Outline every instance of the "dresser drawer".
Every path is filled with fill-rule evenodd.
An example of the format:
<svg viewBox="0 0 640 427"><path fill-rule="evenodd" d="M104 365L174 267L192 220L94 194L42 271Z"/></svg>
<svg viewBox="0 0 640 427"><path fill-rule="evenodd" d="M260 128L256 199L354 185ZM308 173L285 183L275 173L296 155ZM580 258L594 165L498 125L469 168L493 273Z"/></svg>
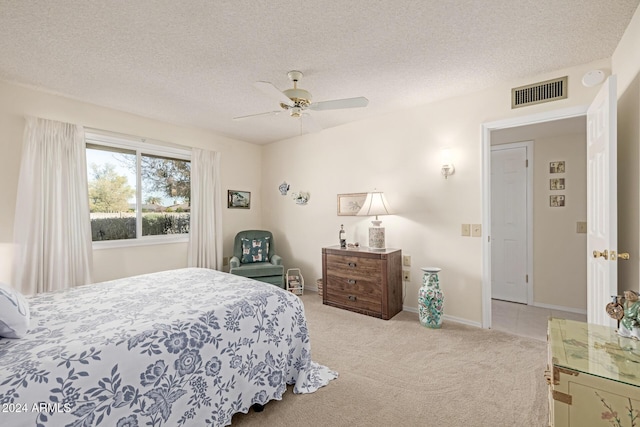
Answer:
<svg viewBox="0 0 640 427"><path fill-rule="evenodd" d="M332 275L348 278L365 279L380 282L381 264L380 260L368 258L349 256L330 255L327 255L327 270L331 272Z"/></svg>
<svg viewBox="0 0 640 427"><path fill-rule="evenodd" d="M380 313L382 309L382 305L381 301L382 295L381 288L379 282L368 280L347 278L334 275L328 275L327 282L324 286L326 287L326 291L327 301L348 307Z"/></svg>

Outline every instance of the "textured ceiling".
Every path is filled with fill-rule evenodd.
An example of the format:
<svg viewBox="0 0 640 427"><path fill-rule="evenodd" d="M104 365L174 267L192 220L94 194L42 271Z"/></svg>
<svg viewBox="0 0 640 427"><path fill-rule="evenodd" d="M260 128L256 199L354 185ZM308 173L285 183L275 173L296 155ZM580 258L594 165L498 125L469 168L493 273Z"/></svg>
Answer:
<svg viewBox="0 0 640 427"><path fill-rule="evenodd" d="M368 108L311 112L317 123L325 128L489 87L503 80L520 78L611 57L640 0L457 0L321 1L248 0L220 1L202 0L72 1L0 0L0 79L27 85L80 100L177 124L204 128L245 141L263 144L300 134L300 122L284 114L238 121L234 117L276 110L278 104L253 87L253 81L269 81L282 90L292 87L286 75L289 70L301 70L305 75L299 86L313 93L315 101L364 96L370 100Z"/></svg>

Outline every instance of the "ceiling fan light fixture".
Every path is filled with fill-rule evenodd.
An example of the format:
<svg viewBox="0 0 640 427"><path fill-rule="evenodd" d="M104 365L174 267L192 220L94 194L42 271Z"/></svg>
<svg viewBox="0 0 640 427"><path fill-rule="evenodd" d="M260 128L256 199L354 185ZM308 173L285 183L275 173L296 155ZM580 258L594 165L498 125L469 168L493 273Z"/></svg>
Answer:
<svg viewBox="0 0 640 427"><path fill-rule="evenodd" d="M306 106L310 105L311 101L311 94L307 91L303 89L293 88L282 91L289 98L298 106Z"/></svg>

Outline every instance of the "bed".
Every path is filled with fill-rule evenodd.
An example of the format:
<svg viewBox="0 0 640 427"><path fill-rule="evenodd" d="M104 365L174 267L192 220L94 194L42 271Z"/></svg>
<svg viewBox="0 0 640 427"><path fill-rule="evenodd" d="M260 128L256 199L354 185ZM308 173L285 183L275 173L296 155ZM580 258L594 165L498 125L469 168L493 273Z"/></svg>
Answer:
<svg viewBox="0 0 640 427"><path fill-rule="evenodd" d="M0 426L24 426L221 426L230 425L233 414L246 412L254 405L263 405L273 399L281 399L287 384L294 384L293 393L312 393L337 377L337 373L312 361L309 336L302 303L298 297L273 285L208 269L189 268L150 274L84 286L28 298L31 320L27 335L19 339L0 338Z"/></svg>

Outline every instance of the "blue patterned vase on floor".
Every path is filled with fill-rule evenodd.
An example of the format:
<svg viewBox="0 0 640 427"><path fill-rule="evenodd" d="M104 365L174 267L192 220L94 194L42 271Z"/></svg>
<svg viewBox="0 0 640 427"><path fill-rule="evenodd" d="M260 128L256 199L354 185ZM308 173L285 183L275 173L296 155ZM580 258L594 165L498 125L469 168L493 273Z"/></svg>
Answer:
<svg viewBox="0 0 640 427"><path fill-rule="evenodd" d="M423 283L419 291L419 296L418 301L420 322L423 326L431 328L440 328L442 324L443 305L444 297L439 285L439 280L438 273L442 269L434 267L426 267L421 269L423 270Z"/></svg>

